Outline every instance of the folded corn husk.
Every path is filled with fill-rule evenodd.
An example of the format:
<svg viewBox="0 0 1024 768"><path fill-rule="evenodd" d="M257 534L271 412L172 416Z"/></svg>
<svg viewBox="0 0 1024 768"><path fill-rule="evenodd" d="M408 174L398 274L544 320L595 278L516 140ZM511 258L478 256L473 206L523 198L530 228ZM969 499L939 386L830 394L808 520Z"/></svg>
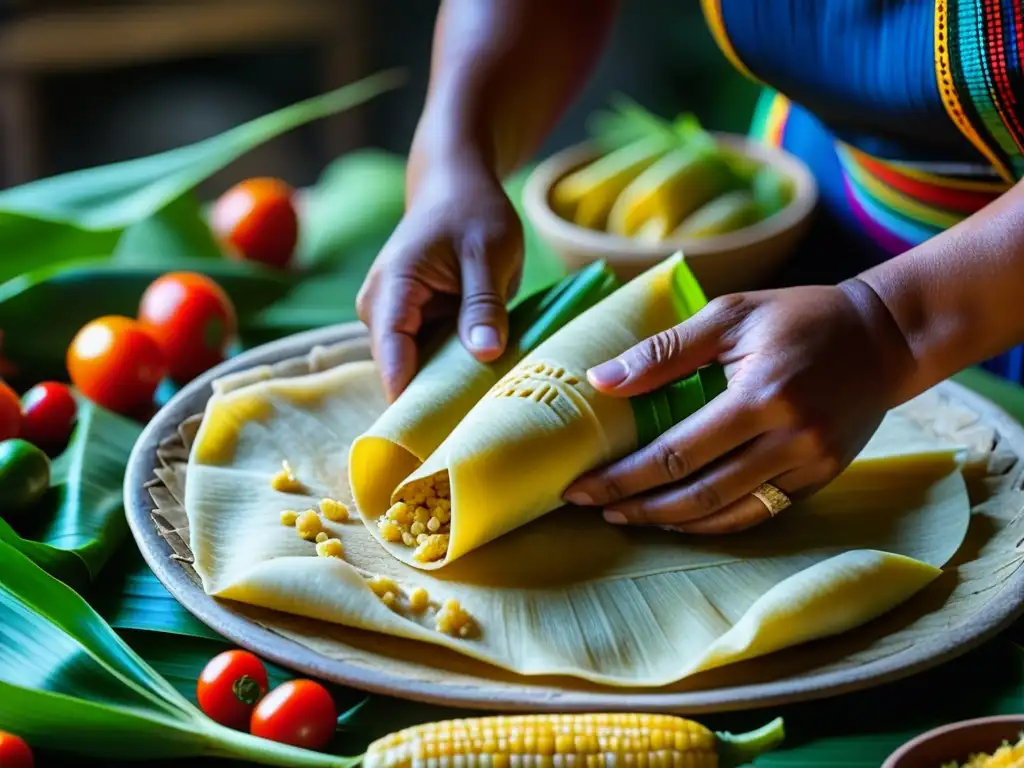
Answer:
<svg viewBox="0 0 1024 768"><path fill-rule="evenodd" d="M899 410L891 414L855 463L838 480L811 500L795 505L772 522L736 536L707 538L607 526L594 511L563 509L541 517L433 572L412 567L387 554L362 522L325 523L329 534L344 542L344 560L316 557L314 546L277 521L281 509L315 507L321 497L352 501L344 469L351 444L386 410L377 372L371 362L356 362L311 375L257 382L213 397L208 406L189 461L185 500L196 570L210 595L437 645L524 675L563 674L614 686L658 686L717 667L851 629L897 606L934 579L962 542L970 513L966 490L958 465L958 448L921 430ZM474 617L479 633L465 640L435 631L432 612L412 613L406 599L413 587L425 587L435 606L454 597ZM268 481L286 458L308 490L302 495L276 493ZM376 573L398 580L404 597L391 610L366 585Z"/></svg>
<svg viewBox="0 0 1024 768"><path fill-rule="evenodd" d="M561 495L574 478L588 470L635 449L638 436L629 400L601 395L586 381L586 370L679 321L675 292L676 269L683 263L678 254L657 265L563 327L494 384L470 407L456 426L449 418L455 409L444 393L465 374L460 370L425 371L417 397L395 404L353 447L349 479L361 514L383 546L398 559L425 569L439 568L492 540L562 506ZM451 488L451 534L446 556L433 562L416 562L412 548L384 541L374 523L411 483L441 474L448 475ZM434 447L418 468L403 460L394 445ZM442 426L424 420L438 402L442 404ZM408 475L395 484L396 474L403 469ZM465 406L469 397L454 405Z"/></svg>

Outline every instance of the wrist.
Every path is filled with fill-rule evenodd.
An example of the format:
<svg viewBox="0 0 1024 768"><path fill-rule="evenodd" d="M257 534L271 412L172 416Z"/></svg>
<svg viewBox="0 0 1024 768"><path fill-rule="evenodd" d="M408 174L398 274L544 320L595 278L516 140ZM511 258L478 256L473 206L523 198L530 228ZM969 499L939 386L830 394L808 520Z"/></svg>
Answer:
<svg viewBox="0 0 1024 768"><path fill-rule="evenodd" d="M886 394L887 400L884 404L887 409L895 407L928 388L929 384L923 384L922 368L899 323L885 300L871 283L858 276L842 282L837 286L845 295L859 316L867 334L872 340L878 357L873 362L881 379L881 388Z"/></svg>
<svg viewBox="0 0 1024 768"><path fill-rule="evenodd" d="M456 169L462 170L472 168L484 173L495 174L487 144L475 131L470 130L449 112L429 103L419 120L410 150L407 174L407 203L413 199L422 179L428 175L447 172Z"/></svg>

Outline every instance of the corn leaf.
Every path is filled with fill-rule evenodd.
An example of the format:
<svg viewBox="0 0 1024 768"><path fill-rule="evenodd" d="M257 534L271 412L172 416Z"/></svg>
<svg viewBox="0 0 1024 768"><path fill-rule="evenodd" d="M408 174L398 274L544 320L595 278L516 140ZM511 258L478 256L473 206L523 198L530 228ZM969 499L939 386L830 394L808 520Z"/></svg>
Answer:
<svg viewBox="0 0 1024 768"><path fill-rule="evenodd" d="M171 595L159 581L143 559L134 540L127 540L105 569L88 594L90 603L107 622L117 630L158 632L166 643L175 643L166 635L185 636L224 642L224 638L191 615Z"/></svg>
<svg viewBox="0 0 1024 768"><path fill-rule="evenodd" d="M0 519L0 541L14 548L33 561L53 576L77 589L85 587L89 581L89 573L82 559L73 553L55 548L46 544L25 539L5 520Z"/></svg>
<svg viewBox="0 0 1024 768"><path fill-rule="evenodd" d="M73 750L76 755L117 759L207 756L241 757L258 763L287 766L350 766L355 760L293 748L226 729L205 718L176 687L142 659L79 596L9 546L0 543L0 729L17 733L32 744L59 750Z"/></svg>
<svg viewBox="0 0 1024 768"><path fill-rule="evenodd" d="M77 560L90 578L95 578L108 560L124 540L127 532L122 506L122 485L127 458L141 430L139 425L80 398L77 425L67 448L53 463L51 473L51 490L31 516L16 532L8 527L2 538L58 578L66 577L78 584L80 572L72 562Z"/></svg>
<svg viewBox="0 0 1024 768"><path fill-rule="evenodd" d="M216 655L231 647L227 641L203 638L187 637L169 638L159 632L129 631L118 631L119 636L165 680L183 697L196 706L196 683L205 665ZM274 664L264 661L270 687L274 687L294 677L292 673Z"/></svg>
<svg viewBox="0 0 1024 768"><path fill-rule="evenodd" d="M87 257L108 255L122 230L153 216L195 188L197 184L262 143L306 123L352 108L400 85L398 72L387 71L260 117L209 139L155 155L50 177L0 192L0 251L6 255L0 266L0 280L9 279L31 268Z"/></svg>

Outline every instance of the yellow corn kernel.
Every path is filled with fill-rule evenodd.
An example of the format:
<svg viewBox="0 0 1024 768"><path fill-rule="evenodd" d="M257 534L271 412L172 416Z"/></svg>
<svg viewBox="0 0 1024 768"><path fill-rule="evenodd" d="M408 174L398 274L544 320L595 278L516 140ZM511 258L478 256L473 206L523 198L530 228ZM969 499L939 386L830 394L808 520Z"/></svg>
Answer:
<svg viewBox="0 0 1024 768"><path fill-rule="evenodd" d="M322 531L316 535L315 540L318 544L323 542L330 538L328 533Z"/></svg>
<svg viewBox="0 0 1024 768"><path fill-rule="evenodd" d="M428 552L431 561L443 558L447 546L450 518L450 484L446 474L414 480L403 487L396 501L384 516L378 519L378 526L388 541L401 542L404 546L412 548L427 546L427 550L420 551L419 560ZM435 536L444 536L445 548L439 553L435 552L442 542ZM385 520L393 524L395 528L385 527Z"/></svg>
<svg viewBox="0 0 1024 768"><path fill-rule="evenodd" d="M409 525L412 521L412 514L407 504L400 501L390 507L386 514L386 518L400 525Z"/></svg>
<svg viewBox="0 0 1024 768"><path fill-rule="evenodd" d="M472 630L473 619L462 607L456 599L448 599L443 604L435 619L435 627L438 631L455 636L467 637Z"/></svg>
<svg viewBox="0 0 1024 768"><path fill-rule="evenodd" d="M297 479L289 462L285 460L282 463L282 469L271 478L271 487L275 490L284 493L300 493L304 490L304 486Z"/></svg>
<svg viewBox="0 0 1024 768"><path fill-rule="evenodd" d="M417 547L413 554L413 558L419 562L433 562L443 558L446 554L449 542L449 535L445 534L429 534L424 541L419 542Z"/></svg>
<svg viewBox="0 0 1024 768"><path fill-rule="evenodd" d="M349 518L349 509L342 503L330 498L325 498L320 500L320 510L326 519L333 522L346 522Z"/></svg>
<svg viewBox="0 0 1024 768"><path fill-rule="evenodd" d="M397 593L400 591L396 582L391 578L381 575L377 575L369 580L368 585L375 595L381 597L388 592Z"/></svg>
<svg viewBox="0 0 1024 768"><path fill-rule="evenodd" d="M380 598L384 605L390 608L394 608L397 602L397 596L395 592L389 591L383 594Z"/></svg>
<svg viewBox="0 0 1024 768"><path fill-rule="evenodd" d="M305 540L314 540L317 534L321 532L322 526L318 515L314 510L310 509L302 512L297 518L295 525L298 535Z"/></svg>
<svg viewBox="0 0 1024 768"><path fill-rule="evenodd" d="M426 609L429 604L429 595L426 589L422 587L415 587L409 595L409 600L410 608L415 612L419 613Z"/></svg>
<svg viewBox="0 0 1024 768"><path fill-rule="evenodd" d="M397 543L402 541L402 532L399 527L389 520L384 519L378 522L378 528L383 538L388 542Z"/></svg>
<svg viewBox="0 0 1024 768"><path fill-rule="evenodd" d="M400 768L433 758L438 768L453 768L454 764L481 765L489 758L491 768L506 768L514 758L539 766L565 760L565 754L576 758L565 765L587 766L676 766L690 768L715 768L719 765L718 742L713 732L696 722L675 716L659 715L638 715L636 724L625 714L600 714L558 715L552 714L482 717L423 724L398 731L375 741L369 746L363 760L363 768ZM661 733L663 744L675 743L675 733L688 732L691 746L681 750L644 751L639 748L622 749L624 739L615 736L624 732Z"/></svg>
<svg viewBox="0 0 1024 768"><path fill-rule="evenodd" d="M342 542L336 538L325 538L317 543L316 548L317 555L321 557L328 557L341 558L344 553Z"/></svg>
<svg viewBox="0 0 1024 768"><path fill-rule="evenodd" d="M293 510L285 510L281 512L279 517L281 524L289 527L294 526L298 517L297 511Z"/></svg>

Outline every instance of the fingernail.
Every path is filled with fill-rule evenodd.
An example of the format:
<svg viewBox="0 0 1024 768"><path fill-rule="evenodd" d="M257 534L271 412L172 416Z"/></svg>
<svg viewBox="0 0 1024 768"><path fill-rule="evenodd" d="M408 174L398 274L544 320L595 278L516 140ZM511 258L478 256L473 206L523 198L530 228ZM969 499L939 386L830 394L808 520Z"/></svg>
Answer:
<svg viewBox="0 0 1024 768"><path fill-rule="evenodd" d="M603 514L605 521L614 525L621 525L626 523L626 517L622 514L618 512L610 510L606 510Z"/></svg>
<svg viewBox="0 0 1024 768"><path fill-rule="evenodd" d="M491 326L481 324L473 326L470 330L469 335L469 343L476 351L496 350L500 348L500 338L496 329Z"/></svg>
<svg viewBox="0 0 1024 768"><path fill-rule="evenodd" d="M601 364L593 368L588 371L588 377L595 386L606 387L612 387L616 386L626 379L628 372L627 366L620 360L616 358Z"/></svg>
<svg viewBox="0 0 1024 768"><path fill-rule="evenodd" d="M581 490L570 490L565 494L563 498L570 503L580 506L594 506L594 501L591 495Z"/></svg>

